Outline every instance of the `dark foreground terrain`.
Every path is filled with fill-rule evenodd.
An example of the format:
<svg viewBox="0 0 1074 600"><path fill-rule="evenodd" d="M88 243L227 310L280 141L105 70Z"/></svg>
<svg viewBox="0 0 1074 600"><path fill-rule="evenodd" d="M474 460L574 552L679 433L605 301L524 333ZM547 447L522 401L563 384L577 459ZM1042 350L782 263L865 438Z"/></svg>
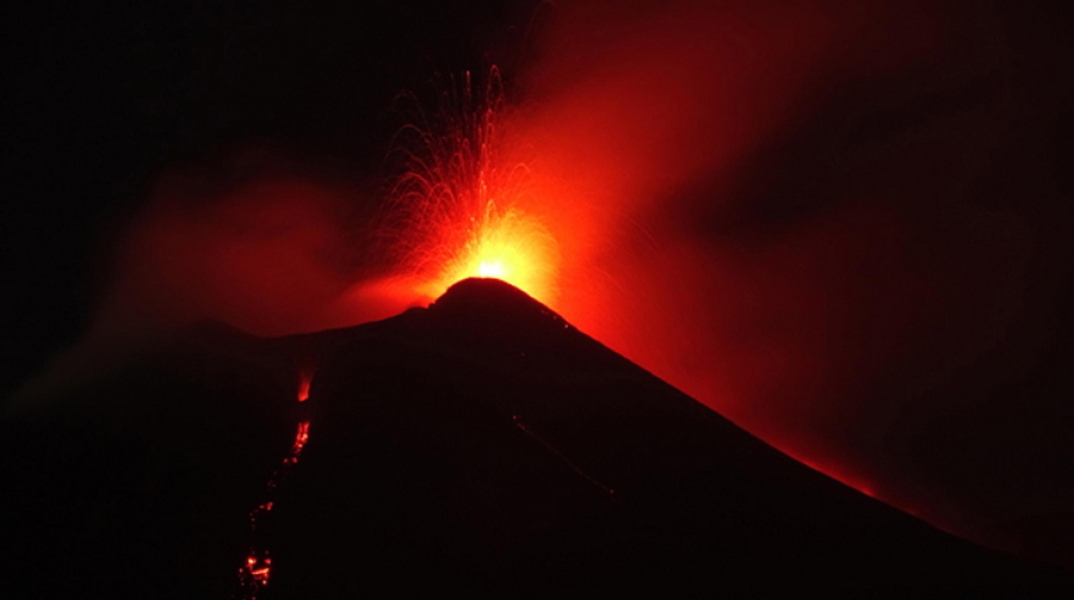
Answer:
<svg viewBox="0 0 1074 600"><path fill-rule="evenodd" d="M471 279L456 286L432 306L359 327L280 339L258 339L210 324L193 329L179 341L4 419L0 433L0 573L3 598L361 598L453 592L500 597L561 597L565 595L828 597L1061 597L1074 591L1069 573L998 554L945 534L790 459L575 329L518 290L497 281ZM240 587L238 573L254 544L272 560L266 587ZM309 420L309 442L272 491L265 488L293 445L297 423ZM308 402L295 401L300 372L313 373ZM273 503L252 534L249 513L268 499Z"/></svg>

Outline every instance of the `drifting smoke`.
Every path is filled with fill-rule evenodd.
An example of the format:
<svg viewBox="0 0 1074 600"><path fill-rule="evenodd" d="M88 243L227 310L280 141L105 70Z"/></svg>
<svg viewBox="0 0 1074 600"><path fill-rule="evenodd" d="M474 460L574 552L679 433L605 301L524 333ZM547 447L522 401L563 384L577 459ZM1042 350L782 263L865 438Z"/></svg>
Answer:
<svg viewBox="0 0 1074 600"><path fill-rule="evenodd" d="M362 203L341 185L265 164L244 165L242 159L229 162L230 172L210 177L195 170L164 176L120 249L113 289L103 304L98 324L103 331L121 330L128 323L165 331L197 320L217 320L258 335L271 336L310 331L385 318L406 309L409 301L394 297L376 283L371 283L363 249L368 246L358 232L370 229L354 209Z"/></svg>
<svg viewBox="0 0 1074 600"><path fill-rule="evenodd" d="M50 370L25 383L12 407L50 396L127 360L139 352L169 339L177 331L199 321L217 321L259 336L277 336L353 325L396 315L421 301L411 290L395 284L383 265L371 264L373 216L368 199L358 196L353 182L340 180L260 149L248 148L196 164L172 167L156 181L145 204L116 243L109 277L86 335L58 357Z"/></svg>

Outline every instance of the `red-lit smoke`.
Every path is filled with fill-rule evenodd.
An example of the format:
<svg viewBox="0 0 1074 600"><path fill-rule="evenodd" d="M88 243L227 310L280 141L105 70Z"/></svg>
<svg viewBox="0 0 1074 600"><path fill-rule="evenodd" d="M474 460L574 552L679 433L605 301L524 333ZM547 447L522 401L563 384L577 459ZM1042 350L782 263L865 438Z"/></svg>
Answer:
<svg viewBox="0 0 1074 600"><path fill-rule="evenodd" d="M903 406L906 399L949 375L1002 332L1012 312L1012 296L1027 254L1026 230L1016 219L969 206L965 197L997 137L1002 85L989 80L1002 65L991 51L986 10L971 20L944 4L909 2L717 2L621 3L600 1L558 5L535 64L520 85L523 102L507 124L508 146L533 155L531 183L539 214L563 257L558 274L559 295L550 304L575 325L783 450L871 494L912 510L927 502L923 486L899 467L903 445L933 418L930 408ZM921 510L935 521L951 527L955 518L936 503Z"/></svg>
<svg viewBox="0 0 1074 600"><path fill-rule="evenodd" d="M241 153L211 173L200 167L178 168L161 179L119 250L114 285L103 301L95 329L106 335L124 329L162 330L204 319L218 320L255 334L271 336L310 331L386 318L404 310L414 299L397 296L370 273L360 232L370 228L368 218L358 217L353 207L363 202L344 186L261 158L246 158Z"/></svg>

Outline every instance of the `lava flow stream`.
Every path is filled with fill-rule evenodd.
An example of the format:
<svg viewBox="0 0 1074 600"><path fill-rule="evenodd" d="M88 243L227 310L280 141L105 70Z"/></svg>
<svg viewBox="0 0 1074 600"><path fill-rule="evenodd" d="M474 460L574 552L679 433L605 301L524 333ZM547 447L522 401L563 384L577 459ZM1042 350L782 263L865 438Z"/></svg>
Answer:
<svg viewBox="0 0 1074 600"><path fill-rule="evenodd" d="M269 478L265 501L258 505L249 515L252 541L247 556L238 573L240 590L234 597L239 600L256 600L258 592L268 584L271 572L271 555L266 542L266 518L274 508L273 494L298 460L308 440L310 421L306 416L299 421L293 442L289 452L280 465ZM309 389L312 378L312 371L305 370L300 373L297 395L298 402L305 402L309 397Z"/></svg>

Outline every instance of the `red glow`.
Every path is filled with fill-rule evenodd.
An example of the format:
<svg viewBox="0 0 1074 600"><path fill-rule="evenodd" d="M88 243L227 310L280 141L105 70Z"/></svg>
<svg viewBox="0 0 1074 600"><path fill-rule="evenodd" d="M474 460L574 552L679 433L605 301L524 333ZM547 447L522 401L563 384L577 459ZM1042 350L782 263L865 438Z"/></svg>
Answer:
<svg viewBox="0 0 1074 600"><path fill-rule="evenodd" d="M403 266L412 295L433 300L459 280L474 277L502 279L549 304L558 296L558 274L561 258L557 237L551 233L547 219L555 214L553 199L539 196L533 183L531 166L519 157L518 147L507 142L504 118L505 107L498 72L493 69L485 86L475 91L469 72L450 94L438 121L440 129L431 131L411 127L403 130L413 147L404 150L408 170L395 184L392 203Z"/></svg>
<svg viewBox="0 0 1074 600"><path fill-rule="evenodd" d="M309 397L311 383L313 376L313 369L302 369L299 374L299 380L297 394L297 400L300 402L305 402Z"/></svg>
<svg viewBox="0 0 1074 600"><path fill-rule="evenodd" d="M293 462L297 460L309 438L309 421L304 421L299 423L291 451L291 457Z"/></svg>
<svg viewBox="0 0 1074 600"><path fill-rule="evenodd" d="M245 562L239 570L240 597L246 600L256 600L259 591L269 583L272 562L268 549L258 542L263 534L262 529L261 517L273 510L275 504L271 499L259 504L250 514L250 526L254 541ZM302 420L298 424L289 454L283 460L280 467L271 475L266 487L270 495L275 491L288 470L297 463L302 452L309 439L310 421ZM314 372L313 367L300 370L298 401L303 402L308 399L309 386Z"/></svg>
<svg viewBox="0 0 1074 600"><path fill-rule="evenodd" d="M557 266L557 259L554 244L538 221L515 209L500 210L490 203L486 208L485 214L472 222L472 229L463 234L466 239L459 241L458 250L447 258L443 266L431 279L418 285L417 292L425 297L437 297L458 281L471 277L494 278L503 280L546 302L554 299L554 285Z"/></svg>
<svg viewBox="0 0 1074 600"><path fill-rule="evenodd" d="M246 600L255 600L260 589L269 583L271 571L271 558L266 556L260 557L252 554L248 556L243 566L239 571L239 576L245 596Z"/></svg>

